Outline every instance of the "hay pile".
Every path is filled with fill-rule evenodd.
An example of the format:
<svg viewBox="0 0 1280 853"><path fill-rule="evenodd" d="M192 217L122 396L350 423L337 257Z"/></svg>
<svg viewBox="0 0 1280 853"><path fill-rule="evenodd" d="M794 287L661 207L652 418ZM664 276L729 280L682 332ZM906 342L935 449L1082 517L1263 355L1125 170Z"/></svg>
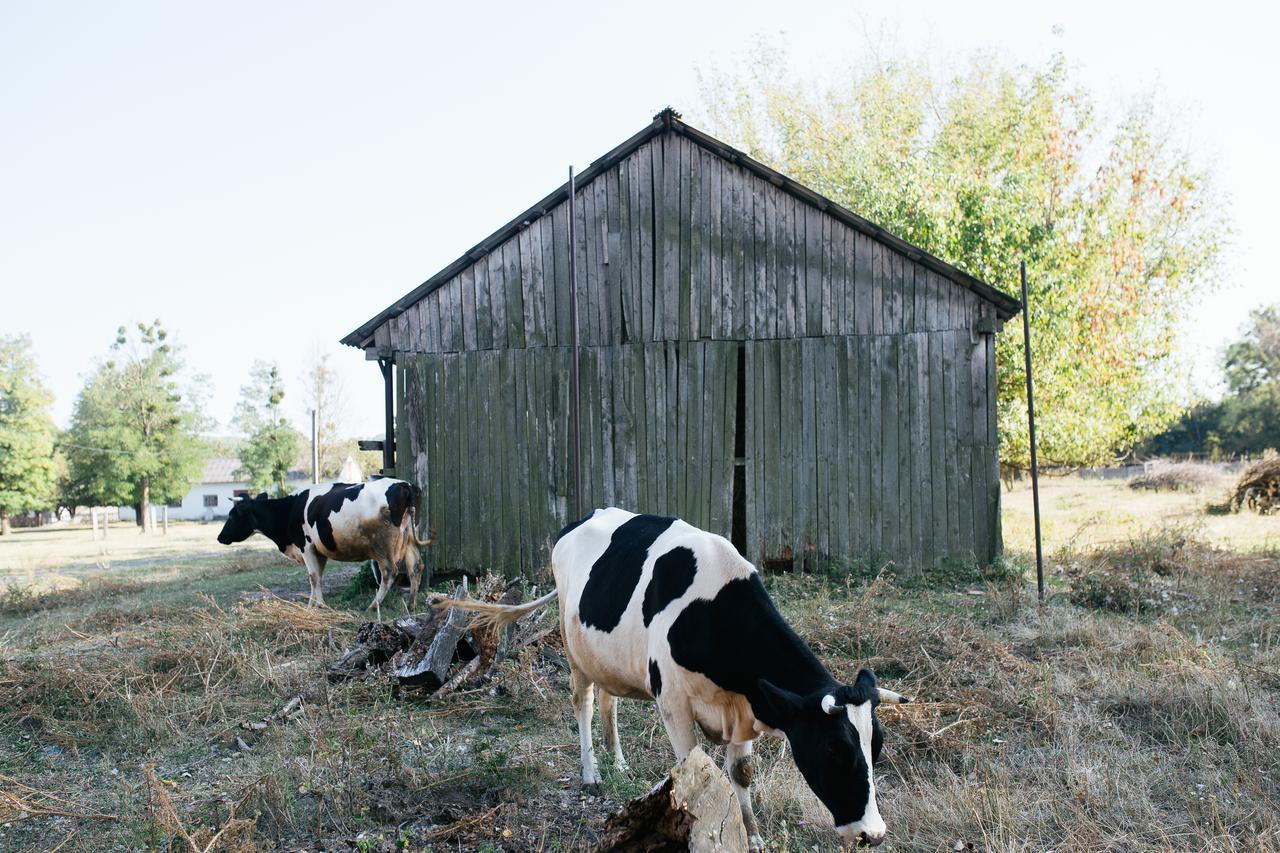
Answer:
<svg viewBox="0 0 1280 853"><path fill-rule="evenodd" d="M1231 510L1237 512L1245 508L1264 515L1280 510L1280 455L1272 452L1246 470L1239 479L1231 498Z"/></svg>

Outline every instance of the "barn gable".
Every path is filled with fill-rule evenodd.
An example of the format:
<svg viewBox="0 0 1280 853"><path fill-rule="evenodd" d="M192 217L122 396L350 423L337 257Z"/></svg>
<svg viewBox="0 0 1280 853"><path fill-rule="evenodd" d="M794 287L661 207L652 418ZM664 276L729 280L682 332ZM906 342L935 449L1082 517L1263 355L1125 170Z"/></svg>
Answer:
<svg viewBox="0 0 1280 853"><path fill-rule="evenodd" d="M759 339L881 333L887 323L900 329L938 323L955 286L979 324L1000 323L1017 313L1019 301L919 249L727 145L687 125L667 109L646 128L592 164L577 180L579 341L588 346L647 340ZM348 345L385 352L440 352L564 345L568 343L567 183L521 214L455 261L341 340Z"/></svg>
<svg viewBox="0 0 1280 853"><path fill-rule="evenodd" d="M423 487L425 515L438 536L428 558L439 568L535 573L546 566L552 535L571 519L572 507L618 506L681 518L729 538L754 562L803 566L890 561L923 568L951 561L990 562L1000 551L994 331L1020 307L1016 300L914 247L666 113L581 173L574 206L580 390L577 406L570 396L568 187L562 187L342 340L379 360L395 383L395 473ZM581 494L575 496L570 414L581 416Z"/></svg>

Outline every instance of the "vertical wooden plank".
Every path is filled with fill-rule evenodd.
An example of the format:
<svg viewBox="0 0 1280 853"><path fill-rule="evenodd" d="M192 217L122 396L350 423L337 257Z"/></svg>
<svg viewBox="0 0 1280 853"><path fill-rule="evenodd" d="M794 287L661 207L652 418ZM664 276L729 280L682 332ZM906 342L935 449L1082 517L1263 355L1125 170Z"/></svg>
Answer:
<svg viewBox="0 0 1280 853"><path fill-rule="evenodd" d="M473 266L467 266L460 274L462 339L461 348L467 351L472 351L476 349L476 335L475 275Z"/></svg>
<svg viewBox="0 0 1280 853"><path fill-rule="evenodd" d="M681 409L681 383L683 379L683 369L685 362L682 357L682 343L675 341L668 341L664 343L666 375L667 408L664 414L667 439L666 449L662 455L663 465L667 473L667 513L679 516L682 512L682 494L680 476L683 466L684 445L680 433L680 422L686 415Z"/></svg>
<svg viewBox="0 0 1280 853"><path fill-rule="evenodd" d="M730 221L734 236L732 243L732 278L728 292L729 304L725 337L734 340L742 340L748 327L746 293L750 276L749 269L752 260L749 229L751 225L751 189L747 172L738 165L728 165L727 169L732 176L733 208Z"/></svg>
<svg viewBox="0 0 1280 853"><path fill-rule="evenodd" d="M570 342L570 300L569 259L571 249L568 238L568 201L553 207L551 218L551 251L553 256L554 286L550 288L554 298L555 341L558 346L568 346Z"/></svg>
<svg viewBox="0 0 1280 853"><path fill-rule="evenodd" d="M853 544L849 522L849 501L852 488L852 469L856 462L855 425L849 419L851 384L848 355L850 339L846 336L831 338L831 353L834 393L831 404L834 408L834 427L835 445L833 481L833 503L831 507L831 546L834 553L844 561L853 556ZM841 278L840 289L845 287Z"/></svg>
<svg viewBox="0 0 1280 853"><path fill-rule="evenodd" d="M760 469L759 428L759 416L762 405L759 372L756 361L756 347L754 342L748 340L741 353L746 381L746 389L743 427L744 431L745 474L744 483L745 535L743 556L758 566L760 530L760 513L762 496L759 484Z"/></svg>
<svg viewBox="0 0 1280 853"><path fill-rule="evenodd" d="M541 233L535 221L518 235L519 245L520 279L522 291L523 317L526 346L539 347L547 345L543 320L542 267Z"/></svg>
<svg viewBox="0 0 1280 853"><path fill-rule="evenodd" d="M855 305L853 314L854 334L865 335L871 334L873 327L871 306L873 302L874 289L873 278L873 245L868 238L860 233L856 233L853 238L854 249L853 268L853 293Z"/></svg>
<svg viewBox="0 0 1280 853"><path fill-rule="evenodd" d="M749 230L751 237L750 269L749 275L754 307L753 314L743 321L743 340L771 337L772 332L767 330L770 323L772 298L768 290L768 274L766 270L768 255L767 206L765 199L766 185L761 179L752 177L748 202L751 206L751 213Z"/></svg>
<svg viewBox="0 0 1280 853"><path fill-rule="evenodd" d="M678 339L680 255L680 177L678 149L674 135L668 133L661 136L662 166L662 196L656 201L660 216L658 232L660 242L661 276L656 295L655 315L659 328L658 339Z"/></svg>
<svg viewBox="0 0 1280 853"><path fill-rule="evenodd" d="M819 212L820 235L819 248L822 303L820 318L820 335L833 335L838 333L838 317L836 309L836 295L833 289L832 218Z"/></svg>
<svg viewBox="0 0 1280 853"><path fill-rule="evenodd" d="M695 461L690 489L698 507L698 517L703 528L723 535L714 512L713 497L723 486L723 473L717 457L718 444L722 437L722 427L717 412L717 405L722 403L717 394L722 382L718 342L703 341L695 345L699 363L698 375L700 390L695 400L699 415L691 432L696 430L697 436L691 436L691 444L694 449L690 459Z"/></svg>
<svg viewBox="0 0 1280 853"><path fill-rule="evenodd" d="M610 267L608 229L609 214L607 194L607 187L613 172L608 172L596 179L591 185L593 200L591 232L592 242L596 249L594 298L598 317L598 336L595 341L601 345L614 345L621 339L618 335L621 326L615 320L616 299L611 289L613 278Z"/></svg>
<svg viewBox="0 0 1280 853"><path fill-rule="evenodd" d="M597 179L603 182L605 200L607 208L607 216L604 221L606 230L604 258L605 262L605 286L604 299L608 306L608 315L610 326L609 340L615 345L624 343L623 329L624 321L625 290L623 281L627 267L623 246L621 222L623 205L620 196L620 182L623 169L619 165Z"/></svg>
<svg viewBox="0 0 1280 853"><path fill-rule="evenodd" d="M704 197L707 220L705 239L706 267L706 276L699 286L700 326L704 335L716 336L719 332L716 323L718 307L715 303L722 274L723 246L724 239L722 198L724 163L718 156L704 150L702 167L705 178L706 193Z"/></svg>
<svg viewBox="0 0 1280 853"><path fill-rule="evenodd" d="M541 269L542 315L545 346L556 346L559 342L557 325L556 294L557 283L555 270L556 260L556 248L553 215L549 212L540 218L536 224L539 234L538 241L541 251Z"/></svg>
<svg viewBox="0 0 1280 853"><path fill-rule="evenodd" d="M922 571L931 564L933 533L930 436L927 389L928 385L928 353L926 332L916 332L910 338L913 371L911 375L913 408L912 434L913 438L912 463L914 476L913 515L915 519L916 553L916 571Z"/></svg>
<svg viewBox="0 0 1280 853"><path fill-rule="evenodd" d="M488 271L489 297L489 304L492 320L492 348L503 349L507 347L507 303L505 273L502 254L502 247L497 247L485 257Z"/></svg>
<svg viewBox="0 0 1280 853"><path fill-rule="evenodd" d="M678 308L677 320L679 336L683 339L696 340L698 336L692 322L693 307L692 278L694 265L693 258L693 235L698 204L699 183L694 172L692 145L686 138L676 137L674 141L679 173L680 204L679 209L680 240L679 257Z"/></svg>
<svg viewBox="0 0 1280 853"><path fill-rule="evenodd" d="M811 392L814 404L816 433L815 440L815 534L819 566L832 557L830 528L831 524L832 476L836 453L832 417L834 413L833 396L835 392L830 375L831 359L829 355L831 348L831 338L816 338L812 341L813 361L813 384ZM829 286L824 293L824 297L830 293Z"/></svg>
<svg viewBox="0 0 1280 853"><path fill-rule="evenodd" d="M579 202L579 216L576 236L579 242L579 261L577 272L579 279L578 317L580 322L579 332L583 345L596 346L606 341L602 317L601 300L603 287L600 274L602 261L601 240L597 207L597 193L599 186L598 181L578 188Z"/></svg>
<svg viewBox="0 0 1280 853"><path fill-rule="evenodd" d="M920 559L919 536L919 508L920 490L917 482L914 462L916 453L915 428L917 421L914 395L915 351L913 334L900 334L897 339L899 352L897 378L899 393L899 468L900 490L900 538L902 542L901 552L904 568L913 572L917 570Z"/></svg>
<svg viewBox="0 0 1280 853"><path fill-rule="evenodd" d="M639 150L637 159L639 212L638 223L640 277L638 283L642 305L641 329L640 340L660 340L655 318L656 304L656 282L659 274L656 267L655 240L660 239L657 227L657 206L655 202L655 158L660 156L660 143L653 141Z"/></svg>
<svg viewBox="0 0 1280 853"><path fill-rule="evenodd" d="M810 336L820 336L823 332L823 315L824 303L822 267L822 213L808 204L802 204L804 212L804 231L806 313L807 317L806 334Z"/></svg>
<svg viewBox="0 0 1280 853"><path fill-rule="evenodd" d="M767 306L763 324L760 330L760 339L778 338L785 324L782 316L785 304L783 297L784 288L779 251L779 236L780 232L778 194L775 188L762 182L760 185L764 202L765 288Z"/></svg>
<svg viewBox="0 0 1280 853"><path fill-rule="evenodd" d="M946 555L947 559L957 559L961 557L960 512L959 506L960 484L958 464L959 450L955 391L956 355L954 334L950 329L941 333L943 348L943 398L945 431L944 445L947 480L947 491L948 546Z"/></svg>

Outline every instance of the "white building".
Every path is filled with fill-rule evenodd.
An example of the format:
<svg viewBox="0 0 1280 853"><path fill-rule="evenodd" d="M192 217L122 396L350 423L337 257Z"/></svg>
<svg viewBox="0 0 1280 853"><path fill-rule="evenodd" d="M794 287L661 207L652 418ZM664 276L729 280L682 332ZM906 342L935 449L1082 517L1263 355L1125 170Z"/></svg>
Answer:
<svg viewBox="0 0 1280 853"><path fill-rule="evenodd" d="M201 481L194 485L181 501L169 503L168 513L171 520L192 520L205 521L224 518L228 515L234 498L250 494L249 482L236 478L236 473L241 466L240 458L233 456L213 456L207 461ZM310 484L310 477L302 471L290 471L286 484L289 490ZM135 521L135 513L132 507L120 507L119 516L121 521Z"/></svg>

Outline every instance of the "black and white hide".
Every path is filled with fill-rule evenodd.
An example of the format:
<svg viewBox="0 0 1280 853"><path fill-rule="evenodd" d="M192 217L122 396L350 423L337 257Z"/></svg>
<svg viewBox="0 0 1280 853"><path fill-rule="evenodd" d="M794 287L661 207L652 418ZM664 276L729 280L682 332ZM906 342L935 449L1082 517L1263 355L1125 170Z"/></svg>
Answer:
<svg viewBox="0 0 1280 853"><path fill-rule="evenodd" d="M753 566L725 539L675 519L609 508L599 510L562 530L551 557L557 590L526 605L504 606L473 602L447 603L487 613L488 621L509 622L559 597L562 634L571 673L572 699L579 730L584 785L600 782L592 744L593 686L600 687L604 738L618 765L625 766L615 719L619 697L655 700L677 759L683 759L695 745L695 723L711 739L727 744L724 766L740 802L753 849L762 847L750 795L752 745L762 732L786 737L801 775L832 814L839 835L846 841L879 844L887 830L877 807L873 767L884 741L875 713L877 704L909 701L895 693L878 688L870 670L861 670L853 684L840 684L778 613Z"/></svg>
<svg viewBox="0 0 1280 853"><path fill-rule="evenodd" d="M369 609L376 609L380 621L380 604L400 571L409 578L410 595L405 607L410 610L415 604L424 565L418 548L430 542L419 539L415 526L417 490L409 483L388 477L361 484L332 483L309 486L283 498L270 498L265 494L236 501L217 540L228 545L246 540L256 532L272 540L283 554L306 568L311 586L308 605L324 605L321 581L327 561L361 562L370 559L376 562L379 587Z"/></svg>

